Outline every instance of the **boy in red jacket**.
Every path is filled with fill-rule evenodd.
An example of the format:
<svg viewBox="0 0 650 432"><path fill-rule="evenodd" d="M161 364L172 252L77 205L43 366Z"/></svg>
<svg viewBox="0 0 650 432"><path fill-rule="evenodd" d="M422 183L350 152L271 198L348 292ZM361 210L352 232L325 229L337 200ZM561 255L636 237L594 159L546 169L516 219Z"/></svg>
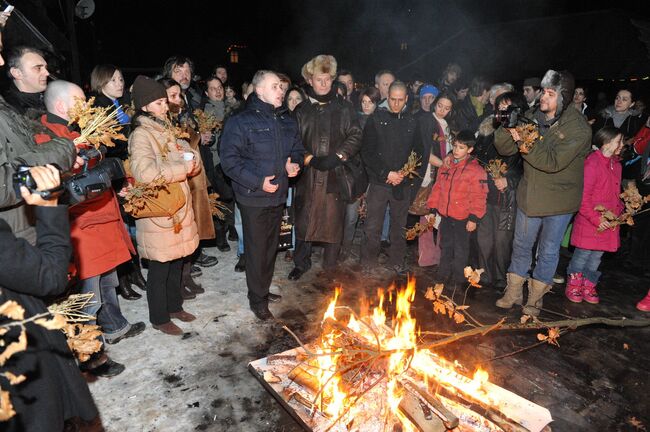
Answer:
<svg viewBox="0 0 650 432"><path fill-rule="evenodd" d="M438 275L443 282L449 284L460 283L464 281L464 267L468 265L470 237L470 232L475 231L479 221L484 215L486 211L487 185L487 173L471 155L475 142L474 134L470 131L465 130L458 133L454 140L452 152L445 159L443 166L439 169L437 178L427 203L432 213L428 218L433 218L437 212L441 217L439 229L441 238L441 258Z"/></svg>

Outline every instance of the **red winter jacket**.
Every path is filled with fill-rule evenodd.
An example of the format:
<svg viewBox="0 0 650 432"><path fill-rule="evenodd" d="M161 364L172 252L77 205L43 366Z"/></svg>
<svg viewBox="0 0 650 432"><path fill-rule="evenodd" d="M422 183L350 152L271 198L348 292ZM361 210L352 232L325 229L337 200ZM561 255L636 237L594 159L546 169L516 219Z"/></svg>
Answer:
<svg viewBox="0 0 650 432"><path fill-rule="evenodd" d="M117 199L113 190L109 189L101 196L92 200L78 204L69 209L71 234L71 239L75 264L79 279L83 280L109 271L131 258L131 253L135 254L135 250L122 220ZM73 139L79 136L78 132L70 131L64 121L50 114L41 116L41 122L55 136ZM42 133L34 135L34 140L39 145L52 139L50 135Z"/></svg>
<svg viewBox="0 0 650 432"><path fill-rule="evenodd" d="M468 219L477 223L484 215L486 211L487 187L487 173L474 158L468 157L462 161L455 163L451 160L449 169L444 165L439 169L436 180L427 202L429 209L435 209L440 215L458 220Z"/></svg>
<svg viewBox="0 0 650 432"><path fill-rule="evenodd" d="M637 133L633 139L633 145L635 152L639 155L643 155L645 149L650 141L650 128L644 125Z"/></svg>

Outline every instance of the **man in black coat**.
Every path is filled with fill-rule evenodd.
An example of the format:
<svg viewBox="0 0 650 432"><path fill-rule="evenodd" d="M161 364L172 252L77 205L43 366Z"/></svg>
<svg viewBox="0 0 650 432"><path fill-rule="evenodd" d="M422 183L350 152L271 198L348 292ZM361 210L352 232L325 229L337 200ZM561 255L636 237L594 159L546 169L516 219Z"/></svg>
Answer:
<svg viewBox="0 0 650 432"><path fill-rule="evenodd" d="M256 91L250 95L244 110L231 118L226 124L221 139L220 156L223 169L227 176L231 178L236 200L241 212L246 253L246 276L250 308L260 320L274 318L268 308L268 302L280 301L280 296L269 292L274 269L281 220L287 196L289 177L296 177L301 169L304 153L296 121L291 117L286 109L278 110L282 105L283 95L278 76L271 71L261 70L255 74L252 82Z"/></svg>
<svg viewBox="0 0 650 432"><path fill-rule="evenodd" d="M88 421L95 419L98 413L87 385L80 373L62 331L48 330L33 323L27 323L26 328L28 339L27 349L13 355L0 369L0 383L3 389L8 389L16 415L2 425L4 431L62 431L65 420L75 417ZM44 201L40 195L23 188L22 197L33 208L36 221L37 242L34 247L24 239L17 238L8 223L0 218L0 305L12 300L21 305L25 310L25 319L48 311L41 297L61 294L67 286L67 273L71 250L67 206L57 206L57 200ZM58 171L52 165L34 167L30 169L39 191L51 189L60 184ZM6 372L26 376L26 381L11 386L3 375ZM18 337L18 329L14 328L1 336L5 342ZM12 184L4 184L2 188L11 188Z"/></svg>
<svg viewBox="0 0 650 432"><path fill-rule="evenodd" d="M387 252L389 256L388 265L400 275L406 274L404 259L406 252L406 242L403 231L407 221L408 209L411 203L411 179L400 172L413 150L421 156L421 149L415 147L419 140L415 140L416 120L409 112L406 107L408 97L406 85L400 81L395 81L390 85L387 100L389 110L378 109L368 120L363 133L361 153L368 175L370 185L367 194L367 216L364 228L367 243L361 250L361 262L367 272L375 265L379 251L382 227L387 206L390 206L390 246Z"/></svg>
<svg viewBox="0 0 650 432"><path fill-rule="evenodd" d="M5 100L19 113L34 118L41 112L45 112L45 107L43 101L43 94L47 86L47 81L49 74L47 68L47 64L41 51L35 48L22 46L11 49L7 56L7 66L12 83L4 94Z"/></svg>

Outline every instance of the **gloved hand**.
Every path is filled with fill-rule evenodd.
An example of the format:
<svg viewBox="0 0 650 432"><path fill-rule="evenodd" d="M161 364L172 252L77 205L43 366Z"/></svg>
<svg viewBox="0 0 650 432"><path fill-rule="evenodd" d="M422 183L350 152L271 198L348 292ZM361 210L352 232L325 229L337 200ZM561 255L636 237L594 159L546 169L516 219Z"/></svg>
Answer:
<svg viewBox="0 0 650 432"><path fill-rule="evenodd" d="M321 156L313 157L309 163L309 165L315 169L322 171L327 171L333 169L340 164L340 159L334 154L326 156Z"/></svg>

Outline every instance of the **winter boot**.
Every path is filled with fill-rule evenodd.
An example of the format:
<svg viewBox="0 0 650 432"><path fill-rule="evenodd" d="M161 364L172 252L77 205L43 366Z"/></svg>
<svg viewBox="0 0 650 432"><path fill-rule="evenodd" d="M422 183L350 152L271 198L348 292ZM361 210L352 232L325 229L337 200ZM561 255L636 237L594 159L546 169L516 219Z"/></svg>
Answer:
<svg viewBox="0 0 650 432"><path fill-rule="evenodd" d="M190 272L191 266L191 261L184 261L182 269L182 284L190 291L195 294L199 294L205 292L201 285L196 283L191 276Z"/></svg>
<svg viewBox="0 0 650 432"><path fill-rule="evenodd" d="M531 278L528 282L528 297L527 302L523 309L523 314L533 316L538 316L543 305L543 296L551 289L551 285L545 284L545 283Z"/></svg>
<svg viewBox="0 0 650 432"><path fill-rule="evenodd" d="M235 242L239 240L239 237L237 233L236 229L234 225L229 225L228 228L228 240L231 241Z"/></svg>
<svg viewBox="0 0 650 432"><path fill-rule="evenodd" d="M514 273L507 273L506 277L507 279L507 285L505 289L504 296L496 301L496 306L501 308L508 309L512 308L515 304L520 305L523 303L523 285L526 279Z"/></svg>
<svg viewBox="0 0 650 432"><path fill-rule="evenodd" d="M131 287L131 283L128 275L121 275L118 279L119 283L116 289L118 294L122 296L126 300L136 300L141 298L141 295L133 290Z"/></svg>
<svg viewBox="0 0 650 432"><path fill-rule="evenodd" d="M599 304L599 298L598 294L596 290L596 286L597 285L585 278L583 283L582 296L585 302L592 304Z"/></svg>
<svg viewBox="0 0 650 432"><path fill-rule="evenodd" d="M650 291L649 291L645 298L640 301L637 305L637 309L646 312L650 312Z"/></svg>
<svg viewBox="0 0 650 432"><path fill-rule="evenodd" d="M231 248L227 240L227 231L228 227L224 222L220 220L216 220L215 223L216 245L220 252L227 252L231 250Z"/></svg>
<svg viewBox="0 0 650 432"><path fill-rule="evenodd" d="M131 262L132 264L132 270L128 276L131 283L137 287L142 290L146 290L146 281L141 271L140 259L138 254L132 256Z"/></svg>
<svg viewBox="0 0 650 432"><path fill-rule="evenodd" d="M566 286L565 290L565 294L568 299L572 302L577 303L581 303L583 299L583 285L585 281L582 273L573 273L569 275L569 280Z"/></svg>

